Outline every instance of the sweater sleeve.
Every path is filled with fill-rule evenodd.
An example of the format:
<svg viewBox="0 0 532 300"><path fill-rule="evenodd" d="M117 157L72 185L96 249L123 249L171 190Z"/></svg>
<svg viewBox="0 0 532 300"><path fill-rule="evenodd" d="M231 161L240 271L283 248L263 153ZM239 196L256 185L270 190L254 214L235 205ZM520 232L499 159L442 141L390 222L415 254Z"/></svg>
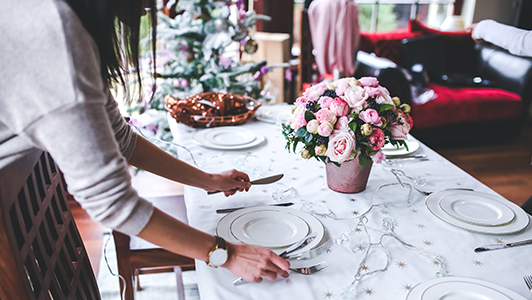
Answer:
<svg viewBox="0 0 532 300"><path fill-rule="evenodd" d="M476 39L482 39L493 44L508 50L511 54L522 56L532 56L532 31L525 30L502 24L492 20L484 20L478 23L473 33L473 37Z"/></svg>

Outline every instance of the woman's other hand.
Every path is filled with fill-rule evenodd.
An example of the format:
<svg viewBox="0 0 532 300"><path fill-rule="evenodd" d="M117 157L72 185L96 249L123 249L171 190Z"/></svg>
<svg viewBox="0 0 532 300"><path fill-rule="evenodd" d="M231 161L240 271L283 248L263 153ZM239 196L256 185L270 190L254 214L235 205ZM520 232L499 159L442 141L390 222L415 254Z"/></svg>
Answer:
<svg viewBox="0 0 532 300"><path fill-rule="evenodd" d="M470 33L473 40L478 43L478 42L482 42L484 40L480 39L476 39L474 36L474 31L478 23L475 23L471 25L465 29L465 31Z"/></svg>
<svg viewBox="0 0 532 300"><path fill-rule="evenodd" d="M250 181L249 176L245 173L233 169L219 174L212 174L212 183L207 191L211 192L216 191L223 191L226 197L234 194L238 191L248 191L250 187Z"/></svg>
<svg viewBox="0 0 532 300"><path fill-rule="evenodd" d="M227 262L221 266L228 269L234 274L241 277L248 282L253 282L257 283L262 282L263 278L276 279L278 275L286 279L289 275L287 271L290 266L289 262L283 259L268 249L260 246L241 244L234 244L227 242L229 258Z"/></svg>

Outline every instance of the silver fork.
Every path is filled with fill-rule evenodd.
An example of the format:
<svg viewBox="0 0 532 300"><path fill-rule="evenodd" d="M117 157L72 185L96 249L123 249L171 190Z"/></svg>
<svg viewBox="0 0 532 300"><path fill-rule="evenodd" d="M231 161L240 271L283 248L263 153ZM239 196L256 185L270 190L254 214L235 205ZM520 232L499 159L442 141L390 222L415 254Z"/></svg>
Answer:
<svg viewBox="0 0 532 300"><path fill-rule="evenodd" d="M523 277L523 278L529 290L532 292L532 276L528 275L526 276Z"/></svg>
<svg viewBox="0 0 532 300"><path fill-rule="evenodd" d="M324 261L309 267L294 268L290 268L289 270L305 275L309 275L313 274L322 270L328 266L327 261Z"/></svg>

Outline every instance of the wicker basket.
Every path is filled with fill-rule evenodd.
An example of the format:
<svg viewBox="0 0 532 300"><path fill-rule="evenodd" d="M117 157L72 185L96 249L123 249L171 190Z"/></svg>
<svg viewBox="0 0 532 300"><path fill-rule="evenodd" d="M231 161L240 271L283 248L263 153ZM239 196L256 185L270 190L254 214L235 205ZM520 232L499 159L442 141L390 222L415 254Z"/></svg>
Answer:
<svg viewBox="0 0 532 300"><path fill-rule="evenodd" d="M165 107L173 118L179 123L185 124L191 127L212 127L238 125L243 123L253 116L260 105L256 100L248 96L233 94L224 94L211 92L207 92L183 99L175 98L169 95L165 95ZM240 113L224 115L225 113L237 110Z"/></svg>

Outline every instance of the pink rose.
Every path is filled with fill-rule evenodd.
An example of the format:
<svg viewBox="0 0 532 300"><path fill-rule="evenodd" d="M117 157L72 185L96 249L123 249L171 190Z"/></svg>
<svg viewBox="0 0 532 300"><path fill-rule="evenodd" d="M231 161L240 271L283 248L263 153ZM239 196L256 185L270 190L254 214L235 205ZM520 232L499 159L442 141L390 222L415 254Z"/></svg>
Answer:
<svg viewBox="0 0 532 300"><path fill-rule="evenodd" d="M350 108L346 102L341 98L340 97L336 97L331 101L329 109L337 116L345 116L350 113Z"/></svg>
<svg viewBox="0 0 532 300"><path fill-rule="evenodd" d="M306 121L304 118L305 108L301 106L297 106L293 113L292 117L288 122L292 129L296 130L305 125L306 125ZM305 121L303 125L301 121L301 120L302 118L304 122Z"/></svg>
<svg viewBox="0 0 532 300"><path fill-rule="evenodd" d="M363 87L355 85L348 87L344 94L342 98L346 101L349 106L349 107L353 108L357 111L359 111L367 107L366 99L368 98L368 94L366 92Z"/></svg>
<svg viewBox="0 0 532 300"><path fill-rule="evenodd" d="M395 108L395 104L394 102L390 96L391 95L389 95L382 93L380 95L375 98L376 103L381 104L390 104L394 106Z"/></svg>
<svg viewBox="0 0 532 300"><path fill-rule="evenodd" d="M348 117L344 116L343 116L339 118L338 119L336 125L336 130L344 131L350 129L348 124L349 124L350 119Z"/></svg>
<svg viewBox="0 0 532 300"><path fill-rule="evenodd" d="M409 132L411 128L411 123L408 121L411 120L410 116L407 117L401 110L397 110L397 115L396 122L391 124L390 125L391 138L394 140L406 140Z"/></svg>
<svg viewBox="0 0 532 300"><path fill-rule="evenodd" d="M372 156L371 155L372 160L376 163L382 163L386 158L386 157L382 151L378 151L377 153Z"/></svg>
<svg viewBox="0 0 532 300"><path fill-rule="evenodd" d="M321 136L327 137L331 135L331 134L334 129L333 125L329 122L325 122L321 124L320 124L318 128L318 134Z"/></svg>
<svg viewBox="0 0 532 300"><path fill-rule="evenodd" d="M329 109L331 102L332 104L333 99L330 97L326 96L322 96L318 101L319 104L321 109Z"/></svg>
<svg viewBox="0 0 532 300"><path fill-rule="evenodd" d="M376 87L380 84L379 83L377 79L378 78L372 77L363 77L358 80L362 86L367 87Z"/></svg>
<svg viewBox="0 0 532 300"><path fill-rule="evenodd" d="M329 141L326 154L329 159L336 162L340 163L354 158L356 154L356 143L352 135L347 131L341 131L336 133L329 138Z"/></svg>
<svg viewBox="0 0 532 300"><path fill-rule="evenodd" d="M334 83L335 87L335 91L338 96L342 96L349 86L349 82L356 79L352 78L343 78L345 79L340 79Z"/></svg>
<svg viewBox="0 0 532 300"><path fill-rule="evenodd" d="M323 145L316 146L314 150L315 150L315 154L319 156L323 156L325 155L327 150L326 146L322 144Z"/></svg>
<svg viewBox="0 0 532 300"><path fill-rule="evenodd" d="M325 122L329 122L333 124L336 123L336 119L337 119L336 115L331 111L327 109L321 109L315 114L316 118L320 124L324 123Z"/></svg>
<svg viewBox="0 0 532 300"><path fill-rule="evenodd" d="M380 126L382 125L382 121L377 111L373 109L368 109L361 112L360 111L359 118L365 122L376 126Z"/></svg>
<svg viewBox="0 0 532 300"><path fill-rule="evenodd" d="M370 98L371 97L375 97L381 94L378 88L376 87L364 87L364 89Z"/></svg>
<svg viewBox="0 0 532 300"><path fill-rule="evenodd" d="M374 128L373 133L369 138L369 140L372 145L371 149L374 151L379 150L383 147L386 141L385 140L384 132L380 129L378 128Z"/></svg>
<svg viewBox="0 0 532 300"><path fill-rule="evenodd" d="M308 88L307 89L303 94L309 101L316 101L327 89L326 85L324 83L320 83L312 86Z"/></svg>
<svg viewBox="0 0 532 300"><path fill-rule="evenodd" d="M303 97L298 97L295 102L295 103L297 106L301 106L305 107L309 100L306 97L302 96Z"/></svg>

